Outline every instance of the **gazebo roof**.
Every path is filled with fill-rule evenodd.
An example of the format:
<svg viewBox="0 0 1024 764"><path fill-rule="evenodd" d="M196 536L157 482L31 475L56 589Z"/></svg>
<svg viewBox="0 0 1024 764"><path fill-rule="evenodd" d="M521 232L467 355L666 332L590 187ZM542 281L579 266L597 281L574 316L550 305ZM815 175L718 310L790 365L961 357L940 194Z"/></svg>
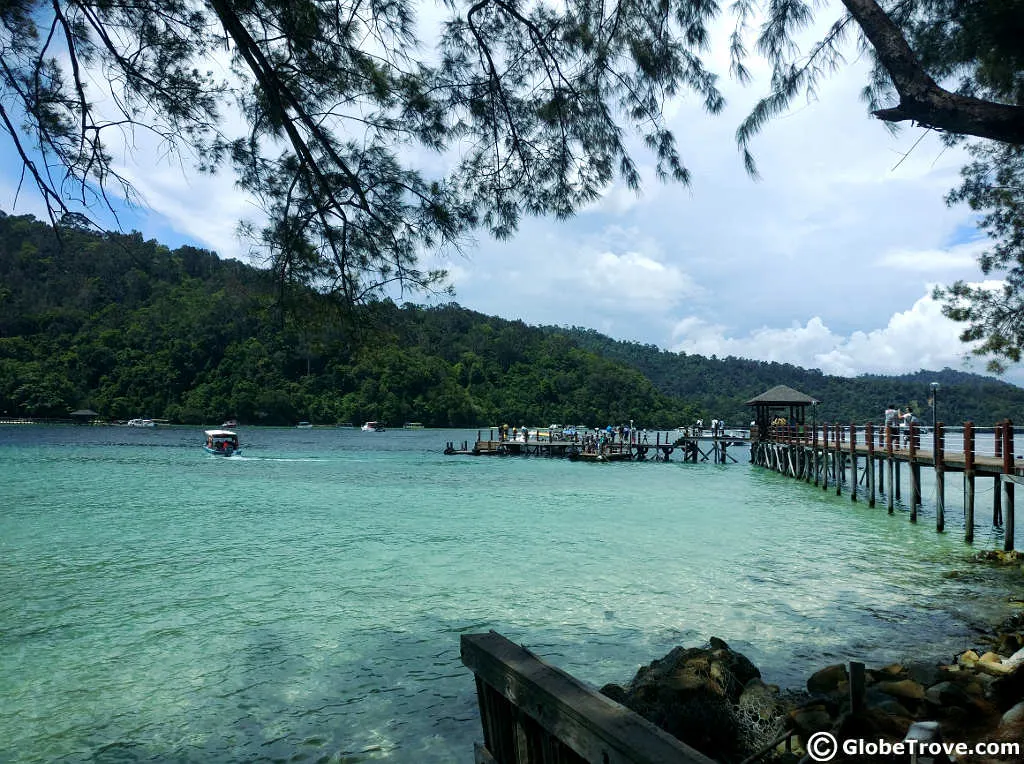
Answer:
<svg viewBox="0 0 1024 764"><path fill-rule="evenodd" d="M778 385L747 401L746 405L750 406L765 405L806 405L819 403L816 399L785 385Z"/></svg>

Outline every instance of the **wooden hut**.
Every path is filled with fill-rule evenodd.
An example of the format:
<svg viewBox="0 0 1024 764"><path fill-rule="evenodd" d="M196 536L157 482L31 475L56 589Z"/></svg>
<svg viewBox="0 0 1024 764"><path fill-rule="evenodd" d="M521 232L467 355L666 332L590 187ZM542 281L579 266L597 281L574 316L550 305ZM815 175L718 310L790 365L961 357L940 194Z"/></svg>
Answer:
<svg viewBox="0 0 1024 764"><path fill-rule="evenodd" d="M778 385L747 401L746 404L755 408L754 424L751 433L752 438L759 438L766 434L773 420L783 416L789 426L800 426L806 424L806 408L810 405L816 405L818 401L805 394L785 385Z"/></svg>

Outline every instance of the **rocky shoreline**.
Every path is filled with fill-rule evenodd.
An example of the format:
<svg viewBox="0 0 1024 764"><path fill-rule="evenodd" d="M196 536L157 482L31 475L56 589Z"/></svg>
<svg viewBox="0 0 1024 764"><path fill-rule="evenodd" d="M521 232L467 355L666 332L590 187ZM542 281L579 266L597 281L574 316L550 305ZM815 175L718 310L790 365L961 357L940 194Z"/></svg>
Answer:
<svg viewBox="0 0 1024 764"><path fill-rule="evenodd" d="M1021 743L1019 754L1007 756L969 754L955 757L955 761L973 764L1003 764L1024 761L1024 611L977 638L977 644L944 662L919 661L864 668L862 680L858 667L854 678L845 663L823 667L808 677L805 690L784 690L766 682L753 662L715 636L701 648L676 647L662 658L640 668L628 685L608 684L600 692L630 708L703 753L723 763L812 761L805 747L815 733L829 732L840 745L832 762L909 761L909 757L868 751L845 752L841 743L854 740L895 743L904 741L915 722L935 722L942 740L949 743ZM979 554L979 559L1019 565L1022 559L1016 552Z"/></svg>

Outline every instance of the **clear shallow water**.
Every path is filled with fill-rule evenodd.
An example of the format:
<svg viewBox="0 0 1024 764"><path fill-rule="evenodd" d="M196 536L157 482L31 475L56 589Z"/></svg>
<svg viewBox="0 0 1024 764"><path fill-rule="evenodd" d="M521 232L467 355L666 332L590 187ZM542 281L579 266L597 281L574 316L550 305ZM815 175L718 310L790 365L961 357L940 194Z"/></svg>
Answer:
<svg viewBox="0 0 1024 764"><path fill-rule="evenodd" d="M912 527L903 508L893 515L747 465L578 464L560 460L444 457L444 441L472 439L476 432L241 429L244 458L209 457L200 449L201 429L9 426L0 434L0 761L184 762L249 760L443 762L472 761L472 740L481 738L471 674L459 662L459 633L496 629L592 684L628 680L636 668L679 644L696 645L715 634L749 655L769 681L797 687L820 665L854 658L879 663L922 654L947 656L973 642L974 628L998 618L1021 575L970 565L960 523L958 481L948 478L947 534L937 535L930 507ZM1002 546L987 526L990 502L980 481L978 549Z"/></svg>

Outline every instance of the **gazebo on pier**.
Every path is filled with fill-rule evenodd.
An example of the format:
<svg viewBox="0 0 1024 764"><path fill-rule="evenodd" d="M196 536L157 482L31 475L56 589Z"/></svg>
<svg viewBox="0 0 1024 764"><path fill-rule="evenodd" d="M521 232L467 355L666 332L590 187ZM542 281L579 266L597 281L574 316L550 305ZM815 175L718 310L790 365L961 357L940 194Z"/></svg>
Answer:
<svg viewBox="0 0 1024 764"><path fill-rule="evenodd" d="M778 385L747 401L746 405L754 407L755 411L754 421L755 427L751 433L752 439L761 439L768 431L774 418L784 417L790 426L806 424L806 407L816 405L819 401L786 385Z"/></svg>

